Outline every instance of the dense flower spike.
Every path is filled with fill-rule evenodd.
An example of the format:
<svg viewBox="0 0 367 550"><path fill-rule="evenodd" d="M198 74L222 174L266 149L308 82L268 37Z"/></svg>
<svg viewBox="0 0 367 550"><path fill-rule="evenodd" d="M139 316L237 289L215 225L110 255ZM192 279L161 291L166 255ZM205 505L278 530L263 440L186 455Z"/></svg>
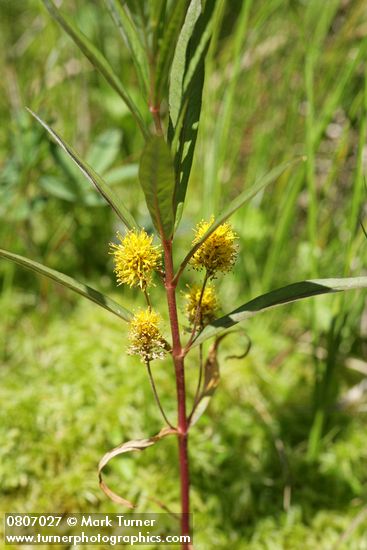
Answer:
<svg viewBox="0 0 367 550"><path fill-rule="evenodd" d="M115 263L115 271L117 278L118 284L127 284L131 287L140 287L144 292L151 282L153 271L161 265L161 247L153 245L153 236L149 236L143 228L142 230L131 230L124 236L117 234L121 244L110 243L110 253L113 254Z"/></svg>
<svg viewBox="0 0 367 550"><path fill-rule="evenodd" d="M218 299L213 285L208 284L205 289L202 297L200 309L200 313L198 325L203 327L215 319L215 315L219 305ZM202 289L198 286L188 287L189 291L185 294L186 304L185 309L188 319L191 324L194 324L197 310L199 303Z"/></svg>
<svg viewBox="0 0 367 550"><path fill-rule="evenodd" d="M139 355L144 363L148 362L155 359L162 359L166 352L166 343L160 331L159 326L161 319L160 315L149 308L136 313L129 326L129 335L130 345L127 352L131 355Z"/></svg>
<svg viewBox="0 0 367 550"><path fill-rule="evenodd" d="M238 248L236 243L237 235L233 230L229 223L225 222L218 227L204 242L195 253L189 263L196 269L206 269L208 276L212 278L218 272L227 272L232 268L237 258L238 252ZM214 216L208 221L201 221L196 227L193 245L197 244L214 222Z"/></svg>

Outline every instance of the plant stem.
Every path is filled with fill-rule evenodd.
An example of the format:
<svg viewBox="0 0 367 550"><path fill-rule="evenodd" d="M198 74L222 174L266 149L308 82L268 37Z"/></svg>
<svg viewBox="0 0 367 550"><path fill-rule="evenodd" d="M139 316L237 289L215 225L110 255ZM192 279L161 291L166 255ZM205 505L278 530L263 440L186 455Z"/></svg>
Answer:
<svg viewBox="0 0 367 550"><path fill-rule="evenodd" d="M152 309L150 300L149 295L146 289L144 291L144 295L149 309L151 312L151 308Z"/></svg>
<svg viewBox="0 0 367 550"><path fill-rule="evenodd" d="M146 364L149 378L153 392L156 402L161 413L165 421L168 425L170 428L174 429L173 425L171 424L166 415L163 408L158 395L155 384L154 379L152 375L150 364L149 360Z"/></svg>
<svg viewBox="0 0 367 550"><path fill-rule="evenodd" d="M179 456L181 495L181 531L182 535L190 535L190 530L189 515L190 511L189 494L189 471L188 448L188 424L186 412L186 396L184 366L184 353L181 344L177 311L176 296L176 288L177 282L173 281L174 276L172 252L172 240L164 240L163 243L166 275L165 284L172 337L172 355L175 369L177 398L178 422L178 434ZM182 550L189 550L188 543L182 543Z"/></svg>
<svg viewBox="0 0 367 550"><path fill-rule="evenodd" d="M203 377L203 346L204 345L200 344L199 349L199 374L196 392L195 393L192 410L188 418L189 426L196 408L196 406L199 400L200 394L201 385Z"/></svg>
<svg viewBox="0 0 367 550"><path fill-rule="evenodd" d="M201 307L204 294L207 282L209 277L208 278L208 273L206 272L201 291L198 303L196 308L192 331L188 342L185 347L185 354L186 354L190 347L192 343L195 336L197 326L200 319L200 328L202 329L201 311Z"/></svg>
<svg viewBox="0 0 367 550"><path fill-rule="evenodd" d="M160 113L160 107L151 105L149 108L152 115L155 127L156 133L156 134L160 136L163 135L163 130L161 122Z"/></svg>

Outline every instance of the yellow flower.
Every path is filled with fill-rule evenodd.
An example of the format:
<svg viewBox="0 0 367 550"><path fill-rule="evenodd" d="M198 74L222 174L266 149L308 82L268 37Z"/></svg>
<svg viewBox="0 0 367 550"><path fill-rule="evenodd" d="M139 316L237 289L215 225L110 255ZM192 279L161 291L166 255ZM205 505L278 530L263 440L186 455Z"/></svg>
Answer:
<svg viewBox="0 0 367 550"><path fill-rule="evenodd" d="M115 268L118 284L127 284L131 287L139 287L144 291L151 282L153 271L159 267L161 263L161 248L152 244L153 240L153 236L149 236L144 229L139 231L134 229L129 231L123 238L118 232L117 236L120 240L120 244L110 243L110 253L114 256Z"/></svg>
<svg viewBox="0 0 367 550"><path fill-rule="evenodd" d="M130 345L127 352L131 355L140 355L144 363L145 363L154 359L161 359L164 357L166 350L166 343L160 331L159 326L161 319L159 314L150 309L146 309L135 314L129 325L129 332L128 336L130 341Z"/></svg>
<svg viewBox="0 0 367 550"><path fill-rule="evenodd" d="M199 322L199 326L205 326L213 320L215 319L215 315L219 305L214 286L208 284L205 289L202 297L200 311ZM188 287L189 291L185 295L186 303L185 310L190 323L194 324L197 308L199 304L201 292L201 287L194 285L196 286Z"/></svg>
<svg viewBox="0 0 367 550"><path fill-rule="evenodd" d="M218 227L204 242L198 249L189 262L194 268L199 270L205 268L209 277L214 277L217 272L227 272L232 268L237 258L238 251L238 247L235 241L238 237L231 227L229 223L225 222ZM214 216L212 216L209 221L202 221L196 226L195 235L192 245L197 244L214 222Z"/></svg>

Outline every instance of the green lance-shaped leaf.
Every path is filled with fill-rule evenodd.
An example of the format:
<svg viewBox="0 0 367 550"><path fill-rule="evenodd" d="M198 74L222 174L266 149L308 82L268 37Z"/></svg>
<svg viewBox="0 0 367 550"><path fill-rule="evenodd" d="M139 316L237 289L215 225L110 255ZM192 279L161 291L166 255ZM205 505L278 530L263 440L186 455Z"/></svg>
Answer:
<svg viewBox="0 0 367 550"><path fill-rule="evenodd" d="M167 23L173 10L176 8L175 3L168 3L167 0L154 0L153 2L149 2L148 14L146 27L150 28L151 38L151 46L152 60L157 58L159 47L165 31L167 27Z"/></svg>
<svg viewBox="0 0 367 550"><path fill-rule="evenodd" d="M159 102L161 98L161 94L168 79L169 70L174 53L174 51L171 45L176 43L176 39L182 24L188 5L188 0L181 0L175 3L174 3L171 15L165 27L164 32L159 44L158 55L155 72L155 78L154 101Z"/></svg>
<svg viewBox="0 0 367 550"><path fill-rule="evenodd" d="M168 130L168 140L171 145L174 156L176 179L174 206L177 213L177 225L182 214L189 179L193 160L200 118L205 72L205 58L209 45L213 27L212 23L214 11L219 4L212 2L206 2L204 8L195 1L187 13L179 40L182 46L186 48L185 53L185 59L184 74L179 74L183 67L182 53L178 51L179 43L176 49L174 63L170 78L170 100L173 111ZM178 82L173 84L177 75ZM198 17L199 8L201 12Z"/></svg>
<svg viewBox="0 0 367 550"><path fill-rule="evenodd" d="M103 479L102 472L111 459L119 455L130 452L140 452L153 445L158 441L166 436L176 434L176 430L172 428L164 428L156 435L147 439L133 440L129 441L118 446L105 454L100 461L98 467L99 484L104 493L113 501L130 509L135 508L135 505L129 501L121 497L109 488Z"/></svg>
<svg viewBox="0 0 367 550"><path fill-rule="evenodd" d="M59 272L27 258L2 249L0 249L0 257L3 257L37 273L45 276L59 284L73 291L119 317L125 321L129 322L133 316L131 312L103 294L96 290L86 285L79 282L67 275Z"/></svg>
<svg viewBox="0 0 367 550"><path fill-rule="evenodd" d="M99 50L94 45L84 33L79 30L69 18L61 13L51 0L42 0L45 6L55 21L57 21L74 42L94 66L111 86L120 96L126 104L139 126L139 127L146 138L149 134L144 121L140 112L127 91L115 73L107 60Z"/></svg>
<svg viewBox="0 0 367 550"><path fill-rule="evenodd" d="M288 168L297 162L304 160L304 156L302 158L283 163L279 165L263 176L260 177L250 189L246 189L231 202L228 207L224 209L222 213L214 222L198 243L194 245L182 262L177 275L176 278L180 275L187 264L195 253L211 234L233 214L240 208L250 200L258 193L272 183Z"/></svg>
<svg viewBox="0 0 367 550"><path fill-rule="evenodd" d="M174 225L174 210L173 206L174 184L174 171L170 151L163 137L159 136L154 136L147 143L141 158L139 170L139 179L145 195L146 202L154 224L158 232L162 239L167 239L172 236Z"/></svg>
<svg viewBox="0 0 367 550"><path fill-rule="evenodd" d="M140 84L147 94L149 87L149 68L147 56L134 23L127 11L125 6L120 4L119 0L105 0L108 9L119 31L119 32L129 49L136 69Z"/></svg>
<svg viewBox="0 0 367 550"><path fill-rule="evenodd" d="M265 175L259 177L258 179L251 188L245 190L232 201L216 219L212 227L208 230L208 234L211 234L216 229L240 208L250 200L257 194L280 177L280 175L287 169L298 162L306 160L304 157L285 162L277 166ZM204 234L203 241L207 238Z"/></svg>
<svg viewBox="0 0 367 550"><path fill-rule="evenodd" d="M73 148L39 117L29 109L28 110L32 115L48 132L73 161L84 175L96 188L115 212L128 229L131 229L138 226L130 212L123 206L113 191L107 185L100 175L99 175L83 160Z"/></svg>
<svg viewBox="0 0 367 550"><path fill-rule="evenodd" d="M184 76L185 76L187 48L197 20L201 12L201 0L192 0L187 11L186 17L177 42L172 63L170 75L169 98L169 107L170 117L173 127L176 127L182 103Z"/></svg>
<svg viewBox="0 0 367 550"><path fill-rule="evenodd" d="M352 278L337 278L308 280L291 284L257 297L224 316L207 325L194 341L191 347L194 347L202 343L206 340L230 328L239 323L274 307L301 300L312 296L356 289L367 288L367 277L356 277Z"/></svg>

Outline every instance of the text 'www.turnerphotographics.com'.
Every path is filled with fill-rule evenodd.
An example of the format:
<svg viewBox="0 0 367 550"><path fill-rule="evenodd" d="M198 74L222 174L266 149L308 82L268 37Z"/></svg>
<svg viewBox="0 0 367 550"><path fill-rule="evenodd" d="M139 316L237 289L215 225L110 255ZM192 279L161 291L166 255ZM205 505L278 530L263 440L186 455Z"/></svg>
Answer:
<svg viewBox="0 0 367 550"><path fill-rule="evenodd" d="M55 544L74 545L93 545L104 544L113 546L118 545L145 545L150 544L179 545L183 543L192 544L192 536L184 536L180 534L180 526L181 516L163 513L151 514L83 514L79 513L71 514L64 514L50 513L46 514L32 513L23 514L11 513L5 515L5 544L30 545Z"/></svg>

